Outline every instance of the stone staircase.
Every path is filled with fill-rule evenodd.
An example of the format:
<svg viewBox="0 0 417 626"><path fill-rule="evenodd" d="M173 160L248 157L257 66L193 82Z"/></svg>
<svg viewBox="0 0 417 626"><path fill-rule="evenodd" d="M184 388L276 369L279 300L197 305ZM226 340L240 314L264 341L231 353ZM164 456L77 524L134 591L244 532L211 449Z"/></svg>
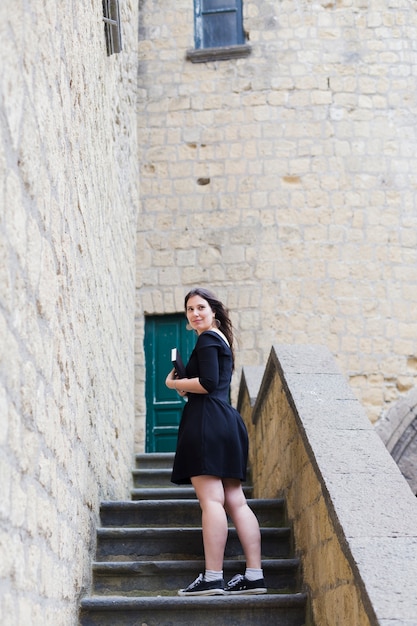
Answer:
<svg viewBox="0 0 417 626"><path fill-rule="evenodd" d="M131 501L118 501L103 502L101 506L101 527L97 529L97 547L96 560L93 564L93 594L81 601L80 626L172 626L181 625L224 626L241 625L307 626L307 595L300 591L300 563L292 554L292 532L285 522L285 505L283 500L251 500L251 487L245 488L249 504L257 516L261 526L263 567L269 593L256 596L235 596L183 597L177 596L177 590L188 585L204 568L200 510L192 487L171 487L170 478L173 454L137 454L136 467L133 471L134 485ZM241 548L235 529L231 526L226 549L224 569L226 582L235 574L244 572L244 561Z"/></svg>

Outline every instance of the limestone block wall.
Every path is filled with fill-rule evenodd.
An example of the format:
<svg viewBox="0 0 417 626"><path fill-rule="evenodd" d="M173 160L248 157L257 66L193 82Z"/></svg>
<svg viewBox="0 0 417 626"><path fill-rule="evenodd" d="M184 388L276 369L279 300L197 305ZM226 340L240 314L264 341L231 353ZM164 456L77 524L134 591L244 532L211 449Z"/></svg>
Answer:
<svg viewBox="0 0 417 626"><path fill-rule="evenodd" d="M315 342L329 346L373 422L386 406L417 383L416 321L410 312L416 308L417 216L415 176L417 169L417 104L415 91L417 12L410 0L344 0L337 2L243 0L244 26L252 53L247 58L194 64L185 59L187 49L193 48L193 1L144 0L141 4L139 43L139 153L141 173L141 220L138 228L137 415L143 418L143 315L182 311L182 297L192 284L211 286L230 305L240 341L237 365L265 365L272 341L291 343Z"/></svg>
<svg viewBox="0 0 417 626"><path fill-rule="evenodd" d="M289 519L293 524L295 543L303 565L303 579L309 590L315 623L319 626L369 626L414 625L417 612L415 581L417 573L417 535L415 525L417 505L414 495L341 374L328 350L320 346L302 345L294 346L274 345L259 386L259 371L245 368L240 388L238 408L247 423L250 436L250 460L256 498L285 495Z"/></svg>
<svg viewBox="0 0 417 626"><path fill-rule="evenodd" d="M0 4L0 387L0 623L4 626L72 626L77 623L77 600L90 583L99 499L128 496L133 447L134 277L137 200L136 119L137 6L132 0L121 2L124 50L120 55L107 57L101 1L69 3L52 0L32 0Z"/></svg>

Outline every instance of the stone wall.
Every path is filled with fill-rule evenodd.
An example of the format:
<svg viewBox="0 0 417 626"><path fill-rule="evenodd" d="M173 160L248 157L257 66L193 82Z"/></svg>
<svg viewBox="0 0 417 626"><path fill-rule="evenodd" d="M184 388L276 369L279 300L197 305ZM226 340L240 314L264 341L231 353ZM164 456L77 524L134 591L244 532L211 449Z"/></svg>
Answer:
<svg viewBox="0 0 417 626"><path fill-rule="evenodd" d="M402 472L414 494L417 494L417 387L415 387L387 410L375 424L375 428L390 453Z"/></svg>
<svg viewBox="0 0 417 626"><path fill-rule="evenodd" d="M249 58L193 64L185 59L187 50L193 47L193 1L142 0L139 40L139 153L141 173L141 219L138 230L137 411L139 426L144 417L143 315L181 311L184 293L196 283L212 287L230 306L240 342L237 372L241 365L264 365L273 340L288 343L316 342L329 347L373 422L387 405L417 383L416 320L409 313L416 308L417 217L415 174L417 167L417 106L415 85L417 13L410 0L354 0L335 2L243 0L244 26L251 51Z"/></svg>
<svg viewBox="0 0 417 626"><path fill-rule="evenodd" d="M53 0L30 0L26 2L2 2L0 8L0 336L0 621L3 626L73 626L77 621L77 600L90 582L99 499L128 496L133 447L134 275L137 198L136 117L137 9L134 0L122 1L124 52L108 58L104 36L102 2L64 2Z"/></svg>
<svg viewBox="0 0 417 626"><path fill-rule="evenodd" d="M293 525L296 550L302 561L304 582L309 590L315 623L319 626L392 626L396 624L412 626L416 623L417 607L415 584L417 572L416 499L337 367L328 350L319 346L295 346L275 345L272 350L260 384L259 371L245 368L240 388L238 408L247 423L250 436L250 459L255 497L271 498L283 495L286 499L289 518Z"/></svg>

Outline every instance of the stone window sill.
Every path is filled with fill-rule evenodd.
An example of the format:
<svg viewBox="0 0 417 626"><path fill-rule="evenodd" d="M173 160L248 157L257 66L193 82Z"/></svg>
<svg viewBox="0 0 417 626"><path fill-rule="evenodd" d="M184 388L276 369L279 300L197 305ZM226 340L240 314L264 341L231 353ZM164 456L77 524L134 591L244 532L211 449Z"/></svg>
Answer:
<svg viewBox="0 0 417 626"><path fill-rule="evenodd" d="M194 49L187 50L185 58L193 63L200 63L221 60L227 60L247 57L251 52L251 47L248 45L235 45L237 46L218 47L214 48Z"/></svg>

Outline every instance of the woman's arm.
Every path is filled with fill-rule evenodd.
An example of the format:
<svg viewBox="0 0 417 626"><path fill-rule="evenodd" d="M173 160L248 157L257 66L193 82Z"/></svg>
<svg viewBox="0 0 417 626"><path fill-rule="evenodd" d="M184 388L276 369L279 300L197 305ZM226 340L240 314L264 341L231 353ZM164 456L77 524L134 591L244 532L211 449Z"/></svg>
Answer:
<svg viewBox="0 0 417 626"><path fill-rule="evenodd" d="M177 379L175 369L171 370L166 379L165 383L168 388L176 390L182 397L188 393L207 394L215 390L218 384L219 374L218 347L211 336L202 334L199 338L197 343L195 352L198 364L197 371L200 373L198 377ZM223 341L219 338L218 341Z"/></svg>
<svg viewBox="0 0 417 626"><path fill-rule="evenodd" d="M166 386L170 389L174 389L182 396L186 395L187 393L206 394L209 392L203 387L199 381L199 378L184 378L180 379L176 378L175 373L175 369L172 369L168 375L165 382Z"/></svg>

